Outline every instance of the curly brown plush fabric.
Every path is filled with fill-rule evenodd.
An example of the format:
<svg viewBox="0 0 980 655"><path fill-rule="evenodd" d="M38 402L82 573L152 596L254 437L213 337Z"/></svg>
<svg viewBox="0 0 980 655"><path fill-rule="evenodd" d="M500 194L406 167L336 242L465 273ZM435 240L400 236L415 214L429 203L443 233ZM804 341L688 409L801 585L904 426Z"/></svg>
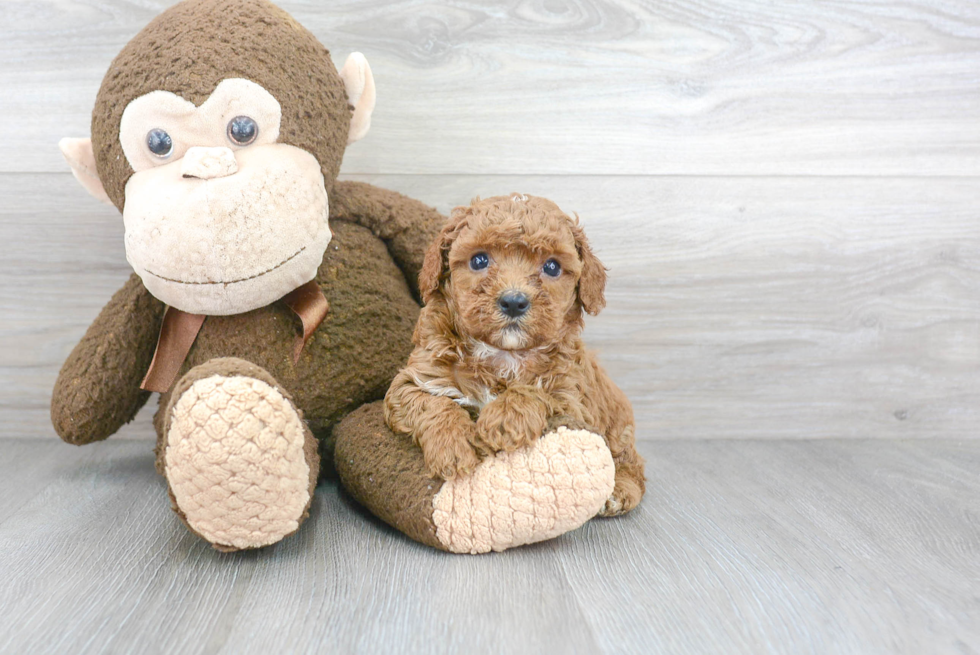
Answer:
<svg viewBox="0 0 980 655"><path fill-rule="evenodd" d="M127 240L141 212L156 211L163 204L145 194L163 181L205 183L208 223L170 221L188 216L182 207L164 215L169 241L148 230L140 244L154 254L175 252L202 224L217 232L228 226L212 219L211 203L228 200L221 216L241 218L242 234L267 240L256 249L205 241L199 255L243 262L264 245L283 245L282 225L297 219L288 202L265 214L273 220L256 228L252 205L238 198L241 187L221 187L204 167L190 172L163 162L169 155L144 144L159 165L135 175L120 143L120 121L128 103L153 91L170 92L200 107L224 79L245 78L273 95L281 109L278 143L302 149L316 198L321 198L318 171L322 174L333 240L320 240L315 251L300 243L295 253L307 252L309 267L255 302L216 307L204 302L182 308L179 294L167 298L179 310L207 316L179 369L177 385L162 395L156 416L158 467L166 478L174 509L191 530L222 551L267 547L295 531L306 516L321 466L316 448L330 455L333 435L342 481L369 509L422 543L459 552L486 552L546 538L580 525L599 509L612 483L587 469L612 469L611 456L598 434L575 437L562 427L550 440L555 462L577 461L585 470L542 469L547 455L531 453L487 463L480 478L451 488L425 474L420 450L384 426L379 400L412 349L411 335L420 311L417 283L426 247L438 234L444 219L436 211L400 194L361 183L335 181L350 132L352 111L366 126L374 96L360 91L371 72L359 56L341 79L324 46L283 11L265 0L186 0L159 15L118 54L104 80L92 116L92 139L68 140L61 148L89 191L125 210L128 181ZM55 429L64 440L78 445L106 438L134 416L149 395L138 388L153 355L165 308L135 274L106 306L68 358L55 385L51 409ZM330 308L296 360L293 347L303 325L280 297L308 283L316 268L315 280ZM252 277L180 277L194 258L179 260L171 283L233 286L260 277L291 260L294 255ZM226 178L239 172L233 150L214 156ZM182 146L223 150L201 135ZM293 198L287 186L269 190L279 200ZM321 201L315 214L318 235L324 233ZM350 107L346 88L358 99L359 108ZM206 126L218 135L230 124ZM161 299L167 290L147 282ZM146 177L151 169L163 177Z"/></svg>
<svg viewBox="0 0 980 655"><path fill-rule="evenodd" d="M347 194L365 195L367 206L382 208L381 215L365 212L356 218L380 231L387 217L393 214L413 223L423 237L402 237L406 242L414 238L432 238L440 222L434 210L397 193L362 184L351 186L341 182L334 193L338 200L330 221L334 234L316 278L330 305L328 315L309 341L296 365L291 359L292 345L301 325L297 316L281 302L241 315L208 317L178 375L215 357L238 357L262 367L293 395L315 435L323 440L337 421L358 405L383 397L389 383L411 350L411 335L420 309L406 281L417 279L420 258L404 255L405 271L396 265L384 242L366 227L344 220L343 207L360 202ZM52 397L52 419L57 433L71 443L82 444L107 438L132 418L150 394L139 390L139 382L151 360L165 306L148 294L135 274L106 306L63 366ZM172 392L161 397L161 407L166 407ZM390 231L397 237L408 229Z"/></svg>
<svg viewBox="0 0 980 655"><path fill-rule="evenodd" d="M330 208L331 218L345 218L368 228L377 236L385 240L393 258L404 271L415 271L416 274L406 276L413 291L418 296L418 273L422 267L426 251L434 235L438 234L446 218L438 212L415 203L406 203L407 198L394 192L378 193L375 187L362 182L338 181L335 185Z"/></svg>
<svg viewBox="0 0 980 655"><path fill-rule="evenodd" d="M250 361L267 371L292 395L314 433L322 439L333 424L354 407L383 396L389 383L410 350L410 338L419 310L409 291L404 275L393 263L383 243L363 227L337 220L331 224L334 234L316 278L330 306L326 318L308 342L296 364L292 360L293 341L300 328L300 321L284 303L276 303L245 314L208 317L186 359L179 375L216 357L236 357ZM172 391L161 396L161 408L169 401Z"/></svg>
<svg viewBox="0 0 980 655"><path fill-rule="evenodd" d="M325 47L285 12L266 0L185 0L155 18L120 51L103 80L93 112L91 146L100 185L88 180L89 191L104 192L120 210L125 210L127 185L134 173L120 143L120 121L129 102L155 91L169 92L200 106L225 79L242 78L258 84L281 105L278 143L296 147L316 158L330 207L329 222L333 234L314 276L330 308L295 361L293 349L301 321L281 299L247 313L209 312L177 375L185 378L161 397L156 419L160 468L172 484L165 457L170 422L185 395L180 433L187 448L181 465L192 477L182 479L216 503L214 508L195 506L198 516L215 516L229 497L219 495L247 484L247 476L229 481L222 476L251 460L268 464L275 455L278 439L289 437L295 455L296 420L302 421L306 451L327 439L335 422L360 405L380 398L411 349L411 334L419 312L417 280L425 247L443 223L440 214L410 198L362 183L334 183L348 139L352 110L345 86ZM106 306L64 364L53 393L51 411L54 428L64 440L77 445L107 438L133 417L150 395L138 388L153 356L165 308L134 274ZM225 396L249 400L262 417L238 405L223 412L219 396L204 398L199 395L213 379L230 380ZM209 449L208 437L216 447L245 439L251 454L226 451L228 468L211 467L197 456ZM249 548L273 543L245 525L245 539L229 544L210 538L216 547ZM321 468L315 452L305 452L311 488ZM294 490L297 469L282 484ZM233 490L228 512L235 514L238 501ZM287 524L302 520L302 512L284 517ZM286 508L270 507L270 516ZM274 404L279 418L267 413ZM184 519L187 508L175 507Z"/></svg>
<svg viewBox="0 0 980 655"><path fill-rule="evenodd" d="M579 423L567 417L555 417L546 434L527 449L497 455L482 462L471 475L445 482L428 475L420 452L408 435L392 432L384 422L382 403L370 403L349 414L334 430L336 440L335 465L345 488L355 499L388 524L423 544L455 553L484 553L549 539L581 526L601 509L614 488L615 466L602 436L584 428L569 428Z"/></svg>
<svg viewBox="0 0 980 655"><path fill-rule="evenodd" d="M340 477L349 493L382 520L414 539L429 546L444 550L446 546L437 538L435 525L432 519L434 497L442 487L442 481L433 479L426 473L420 453L409 436L393 434L385 423L381 402L375 402L358 408L333 429L336 445L334 464Z"/></svg>
<svg viewBox="0 0 980 655"><path fill-rule="evenodd" d="M177 4L160 14L124 47L112 63L99 92L93 112L91 133L100 180L111 200L121 210L125 200L125 184L133 173L119 143L120 119L129 102L154 90L168 91L200 105L224 78L243 78L256 82L276 97L283 109L278 142L299 147L317 156L329 192L337 176L348 137L350 111L344 86L326 48L286 12L265 0L196 0Z"/></svg>
<svg viewBox="0 0 980 655"><path fill-rule="evenodd" d="M82 445L105 439L131 420L148 399L151 393L140 389L140 381L151 361L165 306L148 293L137 275L133 274L122 288L116 292L69 356L62 368L53 391L51 415L56 432L68 443Z"/></svg>
<svg viewBox="0 0 980 655"><path fill-rule="evenodd" d="M295 406L294 399L267 371L249 362L234 358L216 358L189 371L176 384L171 395L171 401L161 408L162 425L156 451L156 468L161 475L167 476L165 437L168 433L174 412L174 401L179 398L197 382L216 376L228 378L244 378L260 381L277 390L291 405ZM309 475L306 492L307 499L304 507L296 522L296 529L309 515L309 510L318 478L320 458L317 440L304 424L303 454L309 467ZM178 502L173 488L168 477L168 494L174 511L189 530L200 537L208 539L196 529ZM217 550L228 552L239 549L219 541L213 544ZM301 419L302 411L297 409ZM278 461L272 468L278 468Z"/></svg>

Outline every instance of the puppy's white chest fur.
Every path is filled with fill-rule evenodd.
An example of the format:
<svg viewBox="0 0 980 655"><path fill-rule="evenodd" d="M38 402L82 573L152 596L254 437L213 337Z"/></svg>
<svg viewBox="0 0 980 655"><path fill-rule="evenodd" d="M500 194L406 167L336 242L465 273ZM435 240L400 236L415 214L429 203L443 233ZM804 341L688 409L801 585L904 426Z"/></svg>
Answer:
<svg viewBox="0 0 980 655"><path fill-rule="evenodd" d="M448 397L461 406L474 409L478 411L491 402L496 399L496 395L491 393L489 389L484 389L483 394L478 397L474 397L466 395L455 386L440 383L434 380L421 380L417 376L413 376L416 384L419 388L432 395Z"/></svg>
<svg viewBox="0 0 980 655"><path fill-rule="evenodd" d="M494 368L498 376L505 380L514 380L523 370L527 357L526 353L499 349L481 341L473 341L473 357L489 364Z"/></svg>
<svg viewBox="0 0 980 655"><path fill-rule="evenodd" d="M508 381L516 379L524 370L528 356L527 352L518 352L500 349L480 341L473 340L471 344L471 357L490 365L501 380ZM436 380L423 380L413 375L415 384L430 395L448 397L461 406L479 411L485 406L496 399L497 395L491 392L490 388L484 387L477 393L465 393L455 386Z"/></svg>

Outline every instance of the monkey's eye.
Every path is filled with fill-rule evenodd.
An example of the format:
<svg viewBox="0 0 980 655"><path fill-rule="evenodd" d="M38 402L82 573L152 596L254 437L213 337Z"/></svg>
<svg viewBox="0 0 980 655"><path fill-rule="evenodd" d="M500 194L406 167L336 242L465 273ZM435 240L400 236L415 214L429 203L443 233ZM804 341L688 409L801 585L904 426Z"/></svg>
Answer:
<svg viewBox="0 0 980 655"><path fill-rule="evenodd" d="M146 140L147 146L151 153L160 158L168 158L173 151L173 142L170 136L165 130L158 128L154 128L147 133Z"/></svg>
<svg viewBox="0 0 980 655"><path fill-rule="evenodd" d="M470 266L471 270L476 271L482 270L487 268L489 264L489 256L485 253L479 253L472 256L470 260Z"/></svg>
<svg viewBox="0 0 980 655"><path fill-rule="evenodd" d="M548 259L542 267L542 271L547 275L551 277L557 278L561 273L561 265L557 260L553 259Z"/></svg>
<svg viewBox="0 0 980 655"><path fill-rule="evenodd" d="M254 120L247 116L239 116L234 118L229 122L227 130L228 136L234 143L244 146L250 144L256 139L258 132L258 126Z"/></svg>

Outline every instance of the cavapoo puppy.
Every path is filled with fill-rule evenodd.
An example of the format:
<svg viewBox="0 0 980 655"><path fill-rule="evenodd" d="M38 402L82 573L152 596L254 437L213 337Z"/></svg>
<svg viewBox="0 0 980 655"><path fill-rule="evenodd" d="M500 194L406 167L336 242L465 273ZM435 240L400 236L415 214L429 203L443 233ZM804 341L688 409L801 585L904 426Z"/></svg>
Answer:
<svg viewBox="0 0 980 655"><path fill-rule="evenodd" d="M474 201L469 207L458 207L426 254L418 282L425 304L414 334L415 349L406 366L395 378L385 398L385 418L391 430L409 434L423 451L425 464L434 475L447 479L468 474L489 454L518 449L533 442L555 424L582 426L604 436L616 464L615 489L601 515L626 513L638 504L644 492L643 460L635 450L633 409L625 395L609 378L582 342L583 312L596 315L604 305L605 268L591 250L581 227L549 200L517 194Z"/></svg>

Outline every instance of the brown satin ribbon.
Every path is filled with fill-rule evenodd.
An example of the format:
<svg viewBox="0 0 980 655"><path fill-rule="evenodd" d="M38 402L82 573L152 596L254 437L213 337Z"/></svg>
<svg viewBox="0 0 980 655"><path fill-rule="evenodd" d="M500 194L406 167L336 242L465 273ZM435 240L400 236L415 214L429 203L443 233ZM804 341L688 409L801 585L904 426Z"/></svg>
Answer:
<svg viewBox="0 0 980 655"><path fill-rule="evenodd" d="M294 364L298 362L301 352L318 326L322 323L326 316L329 308L328 302L318 284L313 280L299 287L282 298L283 302L301 319L303 332L295 341L293 352L293 360Z"/></svg>
<svg viewBox="0 0 980 655"><path fill-rule="evenodd" d="M141 389L163 393L169 389L195 340L206 317L205 315L187 313L168 305L165 311L156 348L148 370L140 386Z"/></svg>
<svg viewBox="0 0 980 655"><path fill-rule="evenodd" d="M140 386L141 389L163 393L170 389L205 320L205 315L187 313L168 305L164 315L160 333L152 361ZM281 299L300 318L303 334L297 335L293 350L293 363L297 363L303 349L316 329L326 317L329 306L316 280L304 284Z"/></svg>

